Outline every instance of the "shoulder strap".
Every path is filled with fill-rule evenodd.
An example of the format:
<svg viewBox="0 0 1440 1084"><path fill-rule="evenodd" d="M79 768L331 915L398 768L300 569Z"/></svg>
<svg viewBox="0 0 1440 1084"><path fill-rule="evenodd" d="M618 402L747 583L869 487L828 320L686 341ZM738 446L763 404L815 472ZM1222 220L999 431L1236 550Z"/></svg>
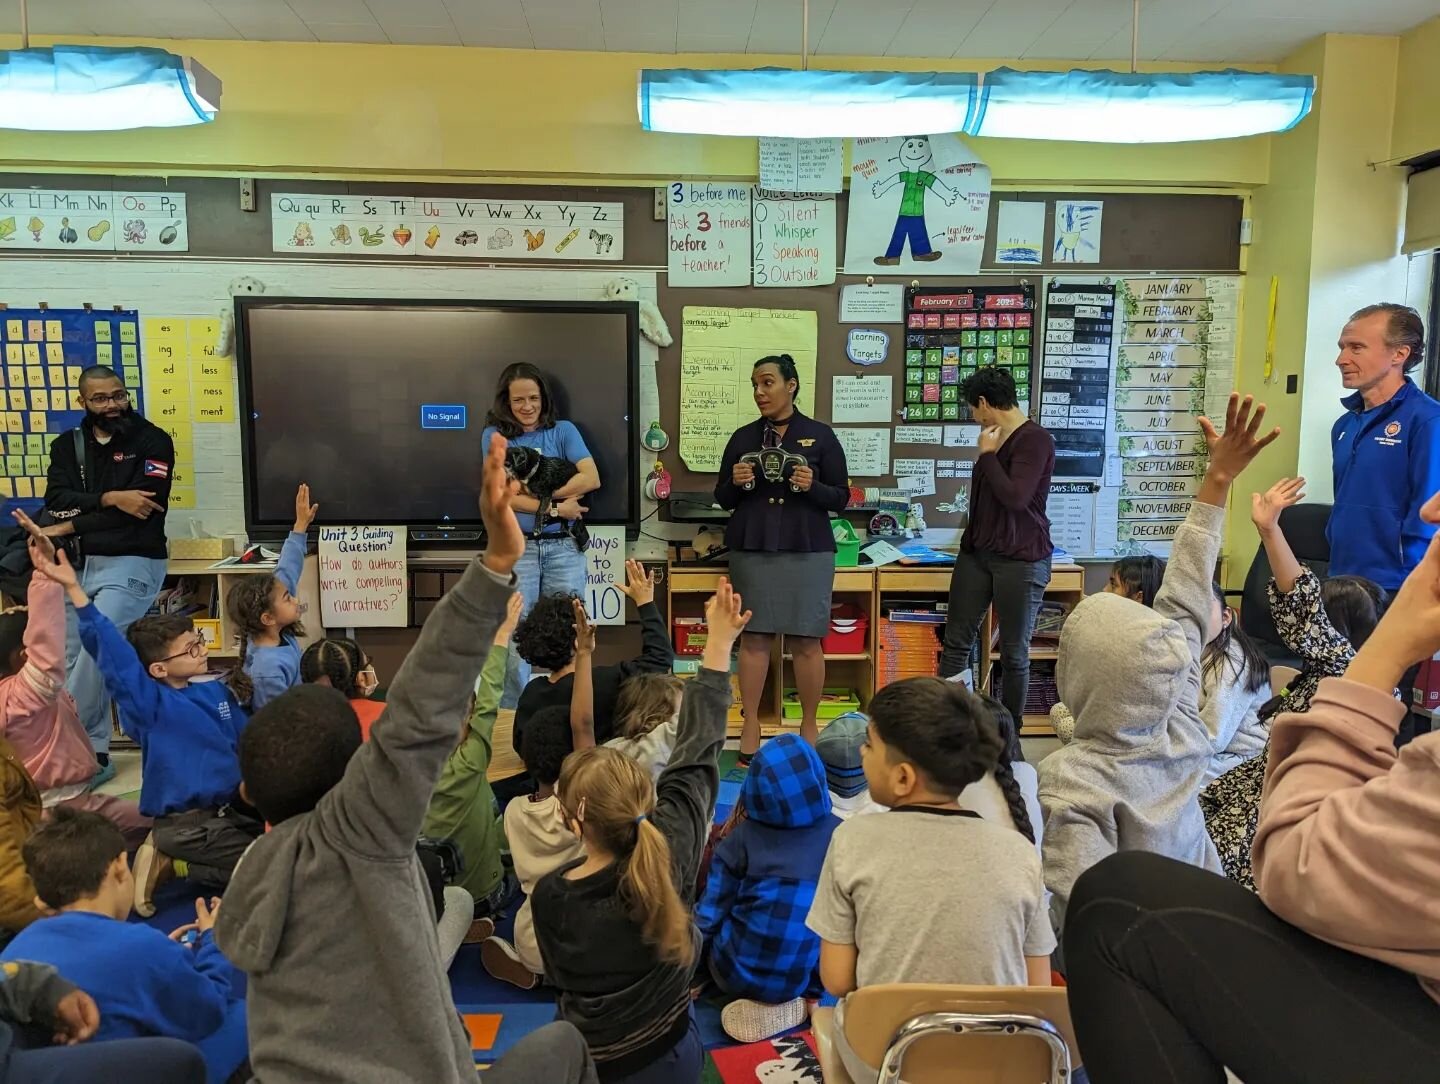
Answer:
<svg viewBox="0 0 1440 1084"><path fill-rule="evenodd" d="M75 452L81 483L82 490L89 492L89 487L87 464L87 453L84 433L82 427L76 426L72 431Z"/></svg>

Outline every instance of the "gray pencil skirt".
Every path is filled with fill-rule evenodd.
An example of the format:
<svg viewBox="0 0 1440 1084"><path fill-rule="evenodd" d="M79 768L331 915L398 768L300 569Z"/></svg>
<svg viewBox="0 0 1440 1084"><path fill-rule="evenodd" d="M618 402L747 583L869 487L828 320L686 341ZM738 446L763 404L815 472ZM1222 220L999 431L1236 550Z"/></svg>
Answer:
<svg viewBox="0 0 1440 1084"><path fill-rule="evenodd" d="M729 557L729 574L732 584L742 597L743 605L753 613L746 632L821 638L829 632L835 560L831 552L805 553L732 550Z"/></svg>

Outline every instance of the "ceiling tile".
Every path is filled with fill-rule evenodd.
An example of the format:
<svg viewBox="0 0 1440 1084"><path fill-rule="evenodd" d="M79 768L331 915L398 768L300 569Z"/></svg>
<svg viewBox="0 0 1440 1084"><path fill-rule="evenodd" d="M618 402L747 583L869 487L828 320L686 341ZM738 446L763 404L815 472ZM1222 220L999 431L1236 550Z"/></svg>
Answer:
<svg viewBox="0 0 1440 1084"><path fill-rule="evenodd" d="M452 22L463 35L482 34L490 29L523 30L528 34L529 27L522 0L446 0L446 6Z"/></svg>
<svg viewBox="0 0 1440 1084"><path fill-rule="evenodd" d="M249 40L300 41L314 40L313 34L285 0L211 0L211 4L236 31Z"/></svg>
<svg viewBox="0 0 1440 1084"><path fill-rule="evenodd" d="M656 32L667 27L673 29L677 23L677 0L601 0L601 19L607 31L612 28L633 28Z"/></svg>
<svg viewBox="0 0 1440 1084"><path fill-rule="evenodd" d="M1222 13L1193 32L1182 36L1162 57L1167 60L1261 62L1282 58L1307 41L1326 32L1330 25L1328 21L1290 18L1251 18L1247 20L1226 20Z"/></svg>
<svg viewBox="0 0 1440 1084"><path fill-rule="evenodd" d="M992 0L916 0L890 44L886 55L896 56L949 58L993 5Z"/></svg>
<svg viewBox="0 0 1440 1084"><path fill-rule="evenodd" d="M599 0L523 0L525 13L533 29L538 22L550 22L559 26L578 27L593 25L597 27L601 25L601 12Z"/></svg>
<svg viewBox="0 0 1440 1084"><path fill-rule="evenodd" d="M347 24L356 25L375 21L364 0L289 0L289 5L298 17L307 23ZM216 6L225 7L224 0L220 0Z"/></svg>
<svg viewBox="0 0 1440 1084"><path fill-rule="evenodd" d="M1095 49L1105 44L1122 27L1128 29L1132 21L1133 8L1118 6L1113 0L1077 0L1061 14L1030 44L1023 56L1027 58L1054 58L1071 60L1088 58Z"/></svg>
<svg viewBox="0 0 1440 1084"><path fill-rule="evenodd" d="M683 34L717 35L732 36L741 32L748 36L753 19L757 9L758 0L731 0L723 5L709 0L677 0L677 22L679 31Z"/></svg>
<svg viewBox="0 0 1440 1084"><path fill-rule="evenodd" d="M30 9L29 26L32 34L47 35L92 35L96 33L91 23L89 11L67 5L62 7L53 4ZM19 5L7 5L0 13L0 33L18 34L20 30Z"/></svg>
<svg viewBox="0 0 1440 1084"><path fill-rule="evenodd" d="M853 0L839 0L817 36L815 21L811 22L811 41L815 52L828 55L884 55L910 11L908 0L888 5L873 5Z"/></svg>
<svg viewBox="0 0 1440 1084"><path fill-rule="evenodd" d="M239 36L237 29L220 16L209 4L189 2L185 0L135 0L126 4L93 4L85 18L90 32L98 35L141 36L171 39L189 38L200 39L214 38L233 39ZM32 32L38 32L38 27L32 22Z"/></svg>
<svg viewBox="0 0 1440 1084"><path fill-rule="evenodd" d="M1232 0L1222 14L1229 19L1241 20L1255 18L1293 18L1325 22L1333 29L1343 24L1347 26L1364 25L1372 34L1391 34L1405 31L1440 13L1440 6L1433 0L1379 0L1363 4L1350 0L1304 0L1303 4L1290 0Z"/></svg>
<svg viewBox="0 0 1440 1084"><path fill-rule="evenodd" d="M1028 0L1024 3L997 4L988 11L959 45L953 55L959 57L1010 58L1023 56L1028 48L1060 15L1070 4L1070 0Z"/></svg>
<svg viewBox="0 0 1440 1084"><path fill-rule="evenodd" d="M710 53L742 53L746 52L749 36L748 25L740 26L728 33L708 34L679 31L677 35L677 52Z"/></svg>
<svg viewBox="0 0 1440 1084"><path fill-rule="evenodd" d="M613 33L607 30L605 37L605 51L614 52L655 53L672 54L676 52L676 35L673 30L663 31L642 31L630 30Z"/></svg>
<svg viewBox="0 0 1440 1084"><path fill-rule="evenodd" d="M316 39L322 42L384 44L390 42L389 38L379 25L373 22L368 23L338 24L312 22L307 25Z"/></svg>
<svg viewBox="0 0 1440 1084"><path fill-rule="evenodd" d="M534 42L528 29L502 28L492 28L486 32L472 34L462 31L460 35L462 44L473 47L483 47L513 49L535 49Z"/></svg>
<svg viewBox="0 0 1440 1084"><path fill-rule="evenodd" d="M569 49L598 51L603 49L602 34L598 26L568 26L547 21L541 22L531 22L531 34L536 49Z"/></svg>
<svg viewBox="0 0 1440 1084"><path fill-rule="evenodd" d="M392 26L444 28L453 30L454 26L449 12L442 0L367 0L367 5L375 21L388 29Z"/></svg>
<svg viewBox="0 0 1440 1084"><path fill-rule="evenodd" d="M462 45L461 38L453 26L438 27L420 26L393 26L385 25L385 32L392 42L396 44L421 45Z"/></svg>

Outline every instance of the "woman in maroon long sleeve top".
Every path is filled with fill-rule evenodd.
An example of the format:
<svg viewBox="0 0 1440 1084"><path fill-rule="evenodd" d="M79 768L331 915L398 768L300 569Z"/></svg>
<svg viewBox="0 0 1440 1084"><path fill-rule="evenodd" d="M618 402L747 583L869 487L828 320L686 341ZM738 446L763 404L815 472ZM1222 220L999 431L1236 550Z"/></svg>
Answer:
<svg viewBox="0 0 1440 1084"><path fill-rule="evenodd" d="M1046 430L1029 420L1019 407L1014 382L1008 370L984 368L966 382L963 391L975 419L983 426L971 485L968 522L953 572L940 673L948 678L968 668L981 621L993 602L1000 625L1002 673L1001 700L1020 725L1029 681L1029 648L1036 615L1050 577L1051 538L1046 506L1055 460L1055 442Z"/></svg>

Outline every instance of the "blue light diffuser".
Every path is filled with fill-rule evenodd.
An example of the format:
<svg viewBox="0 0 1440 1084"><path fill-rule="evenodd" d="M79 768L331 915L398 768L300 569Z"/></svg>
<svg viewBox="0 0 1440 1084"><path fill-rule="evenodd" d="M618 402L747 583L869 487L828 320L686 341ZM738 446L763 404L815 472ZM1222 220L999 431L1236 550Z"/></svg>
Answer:
<svg viewBox="0 0 1440 1084"><path fill-rule="evenodd" d="M971 121L976 105L978 79L975 73L858 72L767 68L752 70L641 70L638 103L640 121L645 130L717 135L791 137L872 137L959 132Z"/></svg>
<svg viewBox="0 0 1440 1084"><path fill-rule="evenodd" d="M219 79L195 61L159 49L59 45L52 48L34 48L0 52L0 128L46 131L98 131L191 125L212 122L218 112L221 87Z"/></svg>
<svg viewBox="0 0 1440 1084"><path fill-rule="evenodd" d="M1312 76L1244 72L1235 70L1192 73L1122 73L1108 70L1056 72L1023 71L1001 68L985 75L978 105L965 132L972 136L1116 143L1161 143L1225 139L1287 130L1300 122L1310 110L1316 83Z"/></svg>

